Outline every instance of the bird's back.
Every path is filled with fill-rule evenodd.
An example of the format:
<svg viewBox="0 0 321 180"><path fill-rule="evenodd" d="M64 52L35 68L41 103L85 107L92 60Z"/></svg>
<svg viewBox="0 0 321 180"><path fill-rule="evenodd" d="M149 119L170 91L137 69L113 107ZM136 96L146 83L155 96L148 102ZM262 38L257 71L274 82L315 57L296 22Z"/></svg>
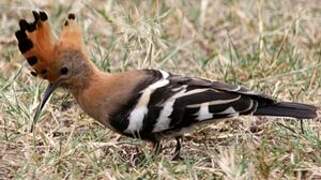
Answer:
<svg viewBox="0 0 321 180"><path fill-rule="evenodd" d="M262 107L277 103L271 98L265 95L250 91L240 86L236 86L228 85L199 78L195 78L175 75L163 71L153 70L142 70L141 73L145 74L143 79L141 79L127 96L130 97L123 105L116 108L109 116L109 121L113 127L118 131L126 135L149 140L159 139L161 135L179 134L180 131L201 123L214 121L218 119L234 117L235 116L253 114Z"/></svg>

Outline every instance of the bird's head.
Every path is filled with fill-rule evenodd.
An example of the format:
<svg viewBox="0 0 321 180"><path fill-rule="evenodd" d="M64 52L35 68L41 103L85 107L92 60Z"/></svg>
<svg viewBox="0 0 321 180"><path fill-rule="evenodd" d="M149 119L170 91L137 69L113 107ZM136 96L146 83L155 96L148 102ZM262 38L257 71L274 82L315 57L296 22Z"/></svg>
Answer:
<svg viewBox="0 0 321 180"><path fill-rule="evenodd" d="M33 69L31 73L35 76L38 76L49 81L49 84L43 96L43 99L36 112L35 119L37 119L43 107L50 96L56 88L61 87L72 89L79 89L84 88L86 81L84 80L89 78L91 71L96 70L92 64L88 59L84 49L84 45L80 28L76 22L75 14L69 14L65 21L59 38L56 38L50 27L47 14L42 11L38 12L33 10L34 22L29 23L23 19L19 21L20 29L15 34L18 41L19 49L30 65Z"/></svg>

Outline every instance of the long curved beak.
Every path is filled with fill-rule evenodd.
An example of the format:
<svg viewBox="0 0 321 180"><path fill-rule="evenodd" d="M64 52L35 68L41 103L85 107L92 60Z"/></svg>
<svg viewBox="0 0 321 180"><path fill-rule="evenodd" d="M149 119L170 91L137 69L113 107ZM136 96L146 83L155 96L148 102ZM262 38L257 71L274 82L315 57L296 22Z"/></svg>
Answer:
<svg viewBox="0 0 321 180"><path fill-rule="evenodd" d="M33 119L31 127L30 132L33 132L33 128L36 123L37 122L39 118L43 108L46 103L51 95L58 86L58 83L49 83L49 84L46 89L43 95L43 98L41 102L38 106L35 114Z"/></svg>

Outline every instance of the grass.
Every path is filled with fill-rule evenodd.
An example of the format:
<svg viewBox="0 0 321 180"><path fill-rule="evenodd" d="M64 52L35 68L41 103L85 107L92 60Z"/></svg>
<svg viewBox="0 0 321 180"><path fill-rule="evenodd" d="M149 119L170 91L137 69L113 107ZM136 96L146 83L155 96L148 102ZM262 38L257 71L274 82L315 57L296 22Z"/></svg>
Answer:
<svg viewBox="0 0 321 180"><path fill-rule="evenodd" d="M281 118L254 117L241 117L198 128L184 139L182 155L186 159L176 162L170 161L175 141L165 142L165 151L157 157L151 157L151 146L141 141L120 136L99 125L81 111L71 96L62 90L55 93L37 125L34 133L29 133L32 117L46 83L29 75L29 68L18 51L14 35L19 19L25 17L31 17L30 9L44 9L49 13L52 25L58 33L68 12L76 12L83 28L85 40L92 59L100 68L110 72L124 71L135 68L160 68L174 73L203 77L235 84L241 84L249 88L269 94L280 100L298 101L320 106L321 37L320 28L321 4L318 0L304 1L277 0L213 1L206 0L182 1L79 1L75 2L31 1L5 0L0 2L0 90L0 179L12 178L17 179L185 179L304 179L321 178L321 158L320 119L304 120L302 133L299 121ZM143 152L141 160L133 158L137 151Z"/></svg>

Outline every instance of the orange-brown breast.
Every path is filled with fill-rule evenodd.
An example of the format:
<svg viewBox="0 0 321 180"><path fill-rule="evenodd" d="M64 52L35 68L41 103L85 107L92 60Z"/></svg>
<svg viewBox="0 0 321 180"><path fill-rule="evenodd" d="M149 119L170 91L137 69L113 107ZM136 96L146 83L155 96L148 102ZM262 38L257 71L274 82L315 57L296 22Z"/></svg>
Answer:
<svg viewBox="0 0 321 180"><path fill-rule="evenodd" d="M79 104L82 109L88 114L96 120L107 126L109 125L109 121L108 116L114 111L118 108L127 103L127 102L132 95L133 91L137 84L143 80L147 75L142 71L130 71L128 72L119 73L113 74L109 74L101 72L97 72L91 77L87 88L86 88L78 93L73 93Z"/></svg>

